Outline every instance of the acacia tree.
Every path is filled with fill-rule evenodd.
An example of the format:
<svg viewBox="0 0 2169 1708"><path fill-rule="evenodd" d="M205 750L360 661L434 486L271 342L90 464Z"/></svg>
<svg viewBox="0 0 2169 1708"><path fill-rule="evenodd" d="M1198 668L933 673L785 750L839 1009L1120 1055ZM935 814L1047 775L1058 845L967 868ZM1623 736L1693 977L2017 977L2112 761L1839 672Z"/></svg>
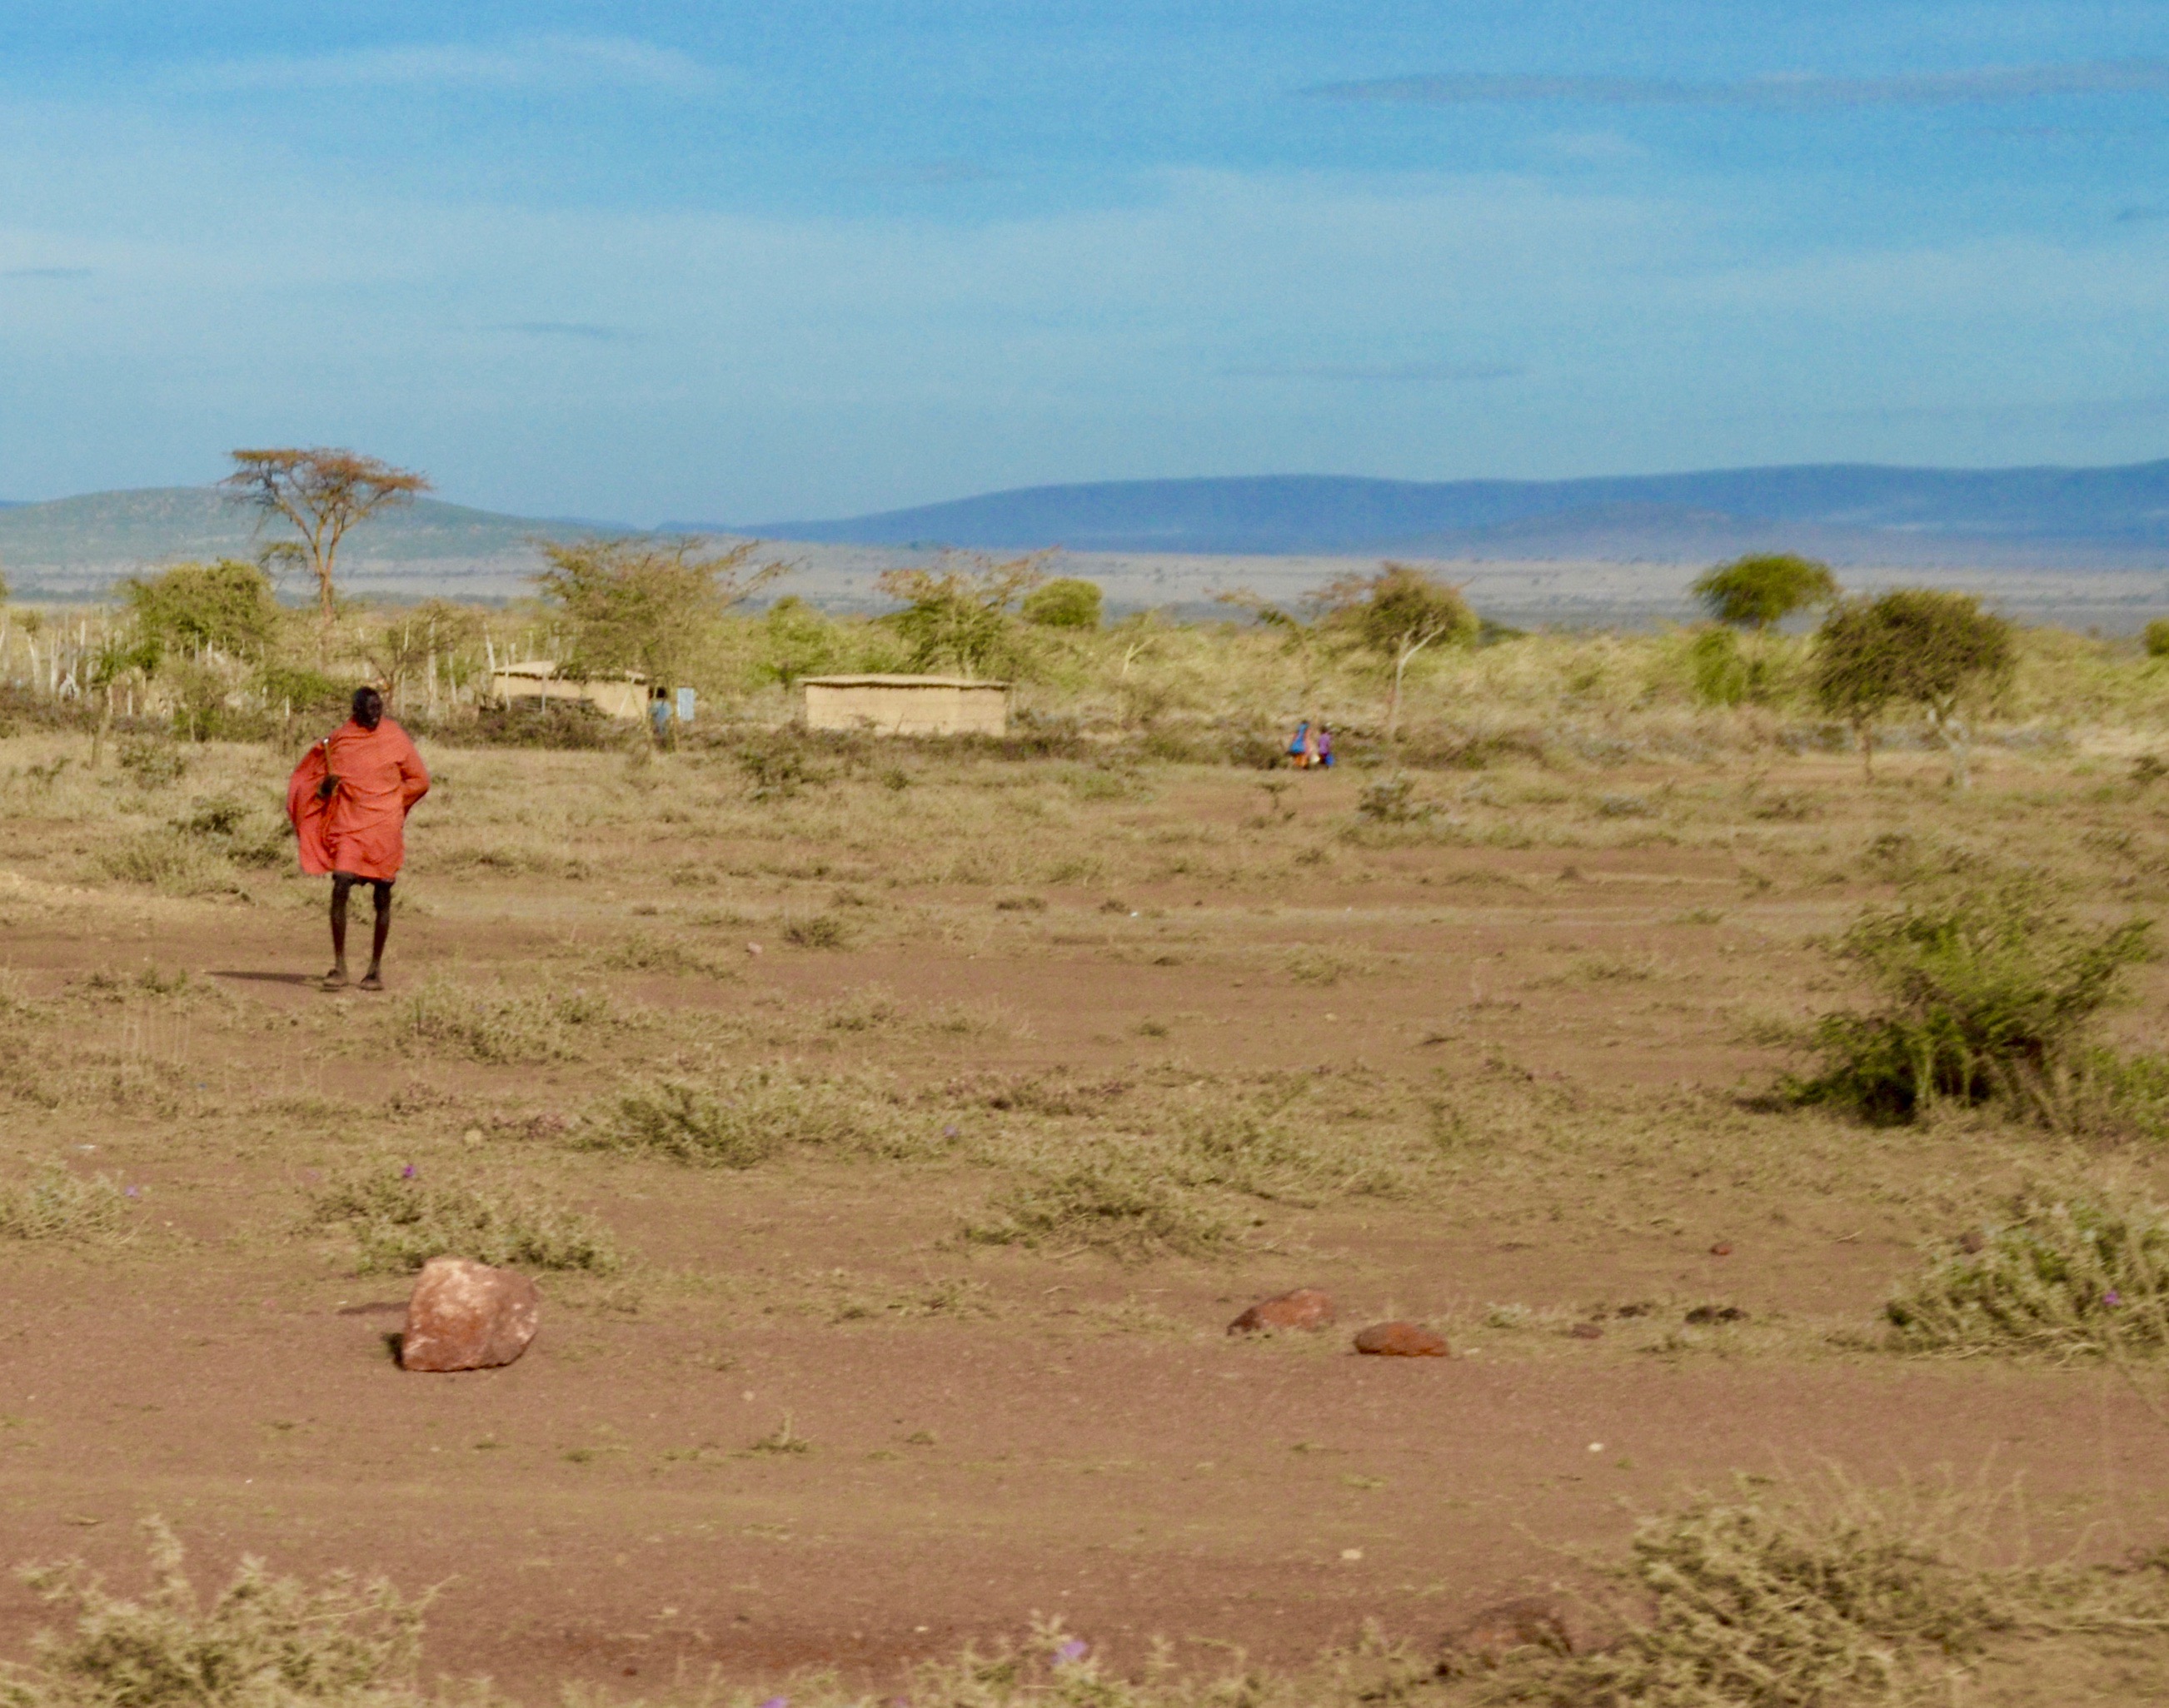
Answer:
<svg viewBox="0 0 2169 1708"><path fill-rule="evenodd" d="M1318 644L1323 622L1328 614L1319 603L1330 589L1308 595L1297 610L1275 604L1250 589L1241 588L1215 593L1214 600L1246 612L1260 625L1280 634L1284 652L1296 660L1300 678L1299 699L1308 704L1316 686Z"/></svg>
<svg viewBox="0 0 2169 1708"><path fill-rule="evenodd" d="M1474 638L1479 622L1458 589L1406 564L1386 561L1374 576L1346 577L1329 585L1317 598L1331 625L1346 631L1357 646L1389 662L1392 670L1386 732L1388 742L1395 739L1405 669L1418 655L1434 644Z"/></svg>
<svg viewBox="0 0 2169 1708"><path fill-rule="evenodd" d="M559 604L571 624L572 656L561 662L567 674L578 679L637 671L655 687L679 685L711 638L722 614L789 570L781 561L749 568L759 542L749 540L711 553L698 538L661 541L636 537L564 542L537 541L550 566L535 578L543 593Z"/></svg>
<svg viewBox="0 0 2169 1708"><path fill-rule="evenodd" d="M1053 554L1042 552L1002 562L973 554L950 554L940 571L904 567L885 572L876 579L878 590L906 607L885 619L910 645L913 667L920 670L948 663L970 678L993 668L1015 668L1021 660L1011 606L1045 580L1042 566Z"/></svg>
<svg viewBox="0 0 2169 1708"><path fill-rule="evenodd" d="M1104 598L1102 589L1094 582L1077 577L1058 577L1039 585L1024 597L1019 612L1026 621L1037 626L1052 629L1097 631L1102 624Z"/></svg>
<svg viewBox="0 0 2169 1708"><path fill-rule="evenodd" d="M1690 590L1714 620L1730 627L1751 629L1760 634L1795 611L1831 603L1840 591L1831 569L1821 562L1791 554L1749 555L1709 570L1691 584Z"/></svg>
<svg viewBox="0 0 2169 1708"><path fill-rule="evenodd" d="M1872 727L1874 719L1893 704L1915 704L1923 708L1950 758L1950 782L1956 790L1969 788L1970 710L2006 682L2015 661L2012 631L2006 620L1981 609L1974 596L1923 589L1899 589L1876 598L1847 601L1835 607L1816 633L1813 682L1816 698L1825 710L1850 722L1857 734L1866 773L1872 780Z"/></svg>
<svg viewBox="0 0 2169 1708"><path fill-rule="evenodd" d="M237 501L253 505L267 519L281 518L299 531L302 540L294 543L316 578L321 609L320 662L328 659L335 617L335 565L339 545L351 528L381 508L408 502L432 488L427 476L348 450L317 447L237 450L229 453L236 470L221 483Z"/></svg>

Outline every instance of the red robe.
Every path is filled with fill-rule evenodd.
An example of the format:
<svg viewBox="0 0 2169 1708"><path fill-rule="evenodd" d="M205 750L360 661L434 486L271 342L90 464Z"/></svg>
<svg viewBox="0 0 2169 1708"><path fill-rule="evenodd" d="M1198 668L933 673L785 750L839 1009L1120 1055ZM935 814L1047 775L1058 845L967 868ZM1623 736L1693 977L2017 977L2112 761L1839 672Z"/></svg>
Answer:
<svg viewBox="0 0 2169 1708"><path fill-rule="evenodd" d="M396 877L403 861L403 825L408 813L431 786L428 771L409 737L395 721L385 717L372 732L351 721L309 749L290 779L288 811L298 838L302 870L313 874L338 872L386 882ZM328 775L338 780L328 801L319 798L318 790Z"/></svg>

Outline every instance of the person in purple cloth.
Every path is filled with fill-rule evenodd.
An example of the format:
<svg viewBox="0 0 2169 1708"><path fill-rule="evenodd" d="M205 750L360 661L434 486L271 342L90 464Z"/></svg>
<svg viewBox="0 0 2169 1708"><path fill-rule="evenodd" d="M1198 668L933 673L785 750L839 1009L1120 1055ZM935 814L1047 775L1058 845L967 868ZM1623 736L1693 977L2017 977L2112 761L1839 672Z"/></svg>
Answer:
<svg viewBox="0 0 2169 1708"><path fill-rule="evenodd" d="M1328 726L1321 723L1317 732L1314 747L1314 763L1321 768L1331 768L1335 763L1331 732Z"/></svg>

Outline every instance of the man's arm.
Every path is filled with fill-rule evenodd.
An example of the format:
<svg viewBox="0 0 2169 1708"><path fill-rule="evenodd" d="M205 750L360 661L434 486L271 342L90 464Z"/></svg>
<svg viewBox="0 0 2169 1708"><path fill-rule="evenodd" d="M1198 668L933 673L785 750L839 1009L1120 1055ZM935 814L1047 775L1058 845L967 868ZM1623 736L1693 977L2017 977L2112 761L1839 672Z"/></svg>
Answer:
<svg viewBox="0 0 2169 1708"><path fill-rule="evenodd" d="M408 811L429 792L431 784L429 774L412 740L405 740L397 764L401 779L402 811Z"/></svg>

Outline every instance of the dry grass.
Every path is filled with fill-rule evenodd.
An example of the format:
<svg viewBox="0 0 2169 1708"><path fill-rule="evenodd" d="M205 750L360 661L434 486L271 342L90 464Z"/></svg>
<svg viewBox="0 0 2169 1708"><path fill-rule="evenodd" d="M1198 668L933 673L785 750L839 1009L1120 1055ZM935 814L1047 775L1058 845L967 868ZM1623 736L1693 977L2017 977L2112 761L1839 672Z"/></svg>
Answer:
<svg viewBox="0 0 2169 1708"><path fill-rule="evenodd" d="M503 1176L477 1181L447 1182L425 1177L415 1166L384 1160L344 1171L315 1195L301 1226L308 1232L337 1228L354 1240L358 1273L412 1273L438 1255L461 1256L494 1265L610 1274L624 1262L607 1230L591 1216L541 1193L530 1184Z"/></svg>
<svg viewBox="0 0 2169 1708"><path fill-rule="evenodd" d="M334 1180L311 1218L327 1246L393 1270L439 1250L600 1271L637 1248L653 1315L738 1333L775 1307L799 1334L919 1335L963 1318L980 1334L1214 1335L1230 1311L1199 1302L1271 1268L1340 1264L1495 1359L1860 1360L1889 1271L1861 1251L1974 1226L1981 1250L1946 1240L1903 1296L1902 1344L1920 1350L2140 1354L2163 1164L2136 1125L2083 1131L2139 1180L2124 1198L2008 1200L2029 1179L2111 1172L1994 1099L1879 1131L1844 1109L1751 1104L1812 1016L1874 999L1807 944L1914 884L1971 881L1992 863L2030 865L2092 929L2169 902L2169 794L2131 770L2131 752L2169 745L2163 675L2086 643L2033 643L2011 718L2067 722L2076 744L1990 746L1975 793L1953 796L1902 731L1872 789L1797 706L1700 708L1671 640L1553 636L1425 663L1404 753L1407 817L1360 812L1377 683L1329 672L1316 704L1353 731L1341 770L1265 792L1224 756L1308 693L1270 644L1180 631L1147 662L1165 738L1144 745L1090 661L1024 697L1113 741L1107 758L1016 761L967 747L829 752L750 775L727 739L630 766L620 753L429 748L440 786L415 819L392 997L324 1002L217 975L319 962L322 886L250 862L289 756L214 742L90 771L83 740L28 733L0 745L0 919L29 950L0 984L0 1120L18 1150L87 1143L157 1159L161 1213L185 1203L204 1261L322 1266L293 1242L249 1246L249 1229L291 1221L293 1163L351 1131L421 1171ZM1719 1700L1749 1663L1836 1704L1885 1656L1904 1689L1936 1676L1928 1631L1985 1657L2095 1638L2071 1610L2140 1580L2015 1576L1897 1522L1800 1513L1756 1489L1650 1523L1633 1584L1686 1583L1615 1672L1521 1677L1566 1702ZM1466 1699L1506 1679L1442 1681L1376 1654L1297 1677L1121 1676L1031 1644L923 1674L912 1700L1065 1706ZM717 1240L710 1216L781 1205L837 1248ZM2128 1057L2152 1049L2163 979L2134 967L2139 1006L2104 1014L2097 1041ZM565 1283L565 1343L638 1302L629 1291ZM1812 1259L1836 1278L1814 1312L1743 1290ZM1722 1585L1798 1617L1721 1636ZM1530 1252L1527 1278L1463 1281L1460 1253ZM799 1681L800 1708L856 1700L861 1684ZM1867 1611L1855 1631L1808 1594L1820 1583ZM88 1188L83 1238L120 1205ZM160 934L192 932L184 985ZM1704 1254L1719 1234L1743 1238L1730 1272ZM568 1209L604 1201L616 1235ZM1601 1343L1569 1338L1603 1308ZM1687 1064L1644 1074L1644 1049Z"/></svg>
<svg viewBox="0 0 2169 1708"><path fill-rule="evenodd" d="M61 1164L51 1163L38 1166L21 1178L0 1184L0 1239L109 1243L125 1238L133 1223L125 1189L107 1174L88 1178L72 1173Z"/></svg>
<svg viewBox="0 0 2169 1708"><path fill-rule="evenodd" d="M597 1040L638 1019L605 992L573 989L469 987L441 974L411 994L397 998L381 1025L386 1043L393 1051L415 1051L493 1064L530 1064L578 1059Z"/></svg>
<svg viewBox="0 0 2169 1708"><path fill-rule="evenodd" d="M2060 1186L2033 1184L1981 1224L1932 1248L1925 1268L1889 1301L1892 1344L1905 1350L1962 1354L2025 1352L2061 1357L2118 1354L2156 1354L2169 1349L2169 1214L2148 1194L2071 1182Z"/></svg>
<svg viewBox="0 0 2169 1708"><path fill-rule="evenodd" d="M1680 1511L1649 1516L1636 1526L1628 1564L1615 1574L1630 1607L1617 1639L1600 1652L1562 1658L1529 1653L1487 1693L1495 1700L1546 1702L1561 1708L1709 1708L1740 1705L1952 1701L1985 1655L2027 1641L2074 1635L2108 1640L2169 1632L2169 1574L2155 1564L2124 1571L2007 1563L2017 1491L1937 1483L1873 1491L1834 1472L1788 1485L1744 1477L1731 1495L1698 1497Z"/></svg>
<svg viewBox="0 0 2169 1708"><path fill-rule="evenodd" d="M288 1708L288 1705L327 1704L354 1708L416 1702L415 1675L425 1601L405 1600L386 1581L335 1574L318 1587L269 1573L259 1560L245 1559L232 1580L206 1604L186 1574L182 1546L162 1519L147 1521L153 1581L149 1591L136 1599L116 1594L80 1562L24 1569L24 1580L48 1605L67 1612L71 1625L39 1637L31 1664L0 1672L0 1697L15 1708Z"/></svg>

